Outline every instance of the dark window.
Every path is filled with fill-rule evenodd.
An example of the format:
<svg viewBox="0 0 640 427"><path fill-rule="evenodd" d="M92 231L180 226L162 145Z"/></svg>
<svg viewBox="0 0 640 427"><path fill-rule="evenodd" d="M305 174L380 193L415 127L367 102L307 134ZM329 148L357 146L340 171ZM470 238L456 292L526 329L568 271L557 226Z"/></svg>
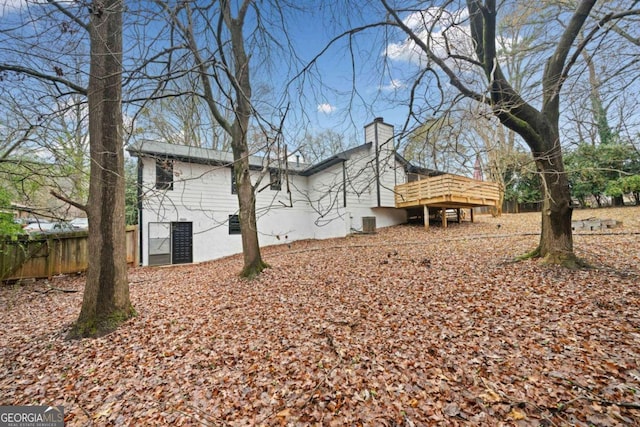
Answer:
<svg viewBox="0 0 640 427"><path fill-rule="evenodd" d="M229 233L230 235L235 234L241 234L240 224L239 217L238 215L229 215Z"/></svg>
<svg viewBox="0 0 640 427"><path fill-rule="evenodd" d="M237 194L237 184L236 177L235 173L234 168L231 168L231 194Z"/></svg>
<svg viewBox="0 0 640 427"><path fill-rule="evenodd" d="M279 170L271 170L270 173L270 189L273 190L277 191L281 190L281 175Z"/></svg>
<svg viewBox="0 0 640 427"><path fill-rule="evenodd" d="M156 189L165 190L173 190L173 162L169 160L156 159Z"/></svg>

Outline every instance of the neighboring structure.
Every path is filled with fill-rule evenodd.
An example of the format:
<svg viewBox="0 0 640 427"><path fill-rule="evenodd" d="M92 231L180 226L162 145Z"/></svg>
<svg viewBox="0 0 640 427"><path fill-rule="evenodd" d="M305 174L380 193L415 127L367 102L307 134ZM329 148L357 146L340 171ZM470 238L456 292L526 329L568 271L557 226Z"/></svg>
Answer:
<svg viewBox="0 0 640 427"><path fill-rule="evenodd" d="M289 242L304 239L320 239L344 236L353 232L369 231L406 222L407 210L396 208L396 186L425 177L439 175L443 173L414 167L395 152L393 127L378 117L365 127L365 143L313 165L279 159L250 157L250 165L255 168L252 178L256 191L256 207L259 238L262 246ZM152 141L140 141L127 148L131 154L138 157L138 171L140 187L139 218L141 257L142 265L175 264L210 260L242 252L238 213L238 203L232 171L232 153Z"/></svg>
<svg viewBox="0 0 640 427"><path fill-rule="evenodd" d="M71 180L65 177L53 177L50 184L40 184L39 188L32 187L29 194L13 192L12 197L11 209L15 218L37 218L49 220L66 220L87 215L82 210L63 201L53 196L52 191L63 194L67 196L72 193Z"/></svg>

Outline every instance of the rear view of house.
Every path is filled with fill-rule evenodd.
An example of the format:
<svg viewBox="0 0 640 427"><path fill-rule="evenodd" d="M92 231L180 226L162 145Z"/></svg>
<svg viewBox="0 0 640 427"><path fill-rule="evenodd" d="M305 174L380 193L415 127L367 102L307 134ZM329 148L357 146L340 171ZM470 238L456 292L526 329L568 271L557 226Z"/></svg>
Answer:
<svg viewBox="0 0 640 427"><path fill-rule="evenodd" d="M256 193L257 226L261 246L285 243L305 239L325 239L400 224L407 221L407 210L423 212L426 226L431 210L440 210L445 227L447 207L455 209L497 205L499 198L497 185L413 166L395 151L393 126L385 123L380 117L364 127L364 143L312 165L284 158L250 157L252 180ZM232 153L155 141L141 140L126 149L138 158L140 257L143 265L177 264L211 260L242 252L236 188L232 166Z"/></svg>
<svg viewBox="0 0 640 427"><path fill-rule="evenodd" d="M394 186L407 182L408 173L412 172L412 166L395 152L392 126L378 118L365 127L363 144L312 165L281 159L251 157L252 181L256 187L256 204L258 231L261 245L279 244L302 239L320 239L344 236L367 227L385 227L406 222L406 211L395 207ZM128 147L128 151L138 159L141 258L143 265L190 263L214 259L242 252L238 214L238 203L232 169L233 159L231 153L154 141L142 140Z"/></svg>

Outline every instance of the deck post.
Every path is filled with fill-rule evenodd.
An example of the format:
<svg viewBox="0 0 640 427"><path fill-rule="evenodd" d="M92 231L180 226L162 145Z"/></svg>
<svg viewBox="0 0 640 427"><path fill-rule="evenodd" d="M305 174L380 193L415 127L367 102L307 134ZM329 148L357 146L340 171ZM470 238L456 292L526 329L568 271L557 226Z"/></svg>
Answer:
<svg viewBox="0 0 640 427"><path fill-rule="evenodd" d="M442 227L445 228L447 228L447 223L446 208L443 207L441 210L442 223Z"/></svg>
<svg viewBox="0 0 640 427"><path fill-rule="evenodd" d="M429 209L427 205L423 205L423 216L425 230L429 228Z"/></svg>
<svg viewBox="0 0 640 427"><path fill-rule="evenodd" d="M470 219L471 223L474 223L474 208L472 208L474 207L470 208Z"/></svg>
<svg viewBox="0 0 640 427"><path fill-rule="evenodd" d="M456 211L457 217L457 221L459 225L461 222L461 209L459 208L457 208Z"/></svg>

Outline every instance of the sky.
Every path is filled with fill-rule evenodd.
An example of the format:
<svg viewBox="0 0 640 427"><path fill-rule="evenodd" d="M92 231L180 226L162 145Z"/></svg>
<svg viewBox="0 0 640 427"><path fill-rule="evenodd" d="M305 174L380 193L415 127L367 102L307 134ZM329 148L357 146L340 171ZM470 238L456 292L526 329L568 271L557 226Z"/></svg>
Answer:
<svg viewBox="0 0 640 427"><path fill-rule="evenodd" d="M351 145L363 143L363 127L377 117L383 117L385 121L399 128L405 120L406 108L398 105L396 98L401 92L406 96L407 86L400 79L412 65L401 56L386 64L386 76L381 69L387 47L380 29L367 30L352 37L335 38L343 33L347 28L379 20L370 7L362 15L352 17L351 23L327 8L314 13L314 19L306 14L289 26L290 36L303 62L315 61L311 71L313 75L300 79L293 86L305 96L292 96L300 105L309 121L308 130L315 133L328 128L348 135L346 142ZM297 85L304 81L303 87Z"/></svg>
<svg viewBox="0 0 640 427"><path fill-rule="evenodd" d="M290 26L291 38L296 41L296 48L306 60L311 60L321 52L313 71L321 76L322 87L307 83L302 91L310 98L305 100L304 109L310 120L311 132L331 129L348 135L346 143L353 145L362 143L363 127L377 117L381 117L400 131L407 120L410 91L417 71L425 65L425 58L413 42L408 41L405 35L386 27L377 27L330 43L347 28L354 28L366 24L381 22L386 16L378 2L372 2L348 20L326 8L318 12L317 19L300 19ZM442 24L434 27L432 34L437 54L446 55L442 36L442 32L455 20L463 20L468 16L464 11L455 11L442 18ZM423 21L430 21L436 12L433 8L420 13L406 14L402 17L418 34L425 35ZM453 52L472 56L467 29L455 32L448 28L447 37L456 41ZM420 93L435 104L439 99L435 89L434 94ZM427 114L433 114L433 110L427 110Z"/></svg>
<svg viewBox="0 0 640 427"><path fill-rule="evenodd" d="M377 117L383 117L387 122L400 129L406 118L406 100L408 96L407 77L415 70L416 56L411 53L413 47L404 43L404 39L400 37L392 38L393 44L387 47L388 40L380 29L367 30L354 36L331 41L348 28L380 20L381 12L369 6L347 17L339 8L333 10L322 0L309 0L299 5L310 6L303 12L293 14L293 19L287 21L288 37L298 56L297 63L275 60L276 74L262 75L261 67L255 67L252 71L257 86L265 82L272 87L272 93L278 97L286 81L311 60L315 58L315 63L309 72L299 77L290 87L289 107L291 120L286 123L285 135L291 140L289 144L295 146L305 132L318 133L328 129L345 134L346 145L362 144L363 127ZM0 17L5 19L26 9L24 0L0 0ZM29 3L42 3L45 8L52 7L39 0L34 0ZM280 61L286 72L277 72ZM129 42L125 33L125 44Z"/></svg>
<svg viewBox="0 0 640 427"><path fill-rule="evenodd" d="M252 71L255 80L254 93L259 93L262 85L269 88L272 103L282 110L289 104L289 119L285 124L285 140L290 147L296 147L305 132L316 133L329 129L346 135L345 141L348 146L362 143L363 127L377 117L383 117L386 122L395 126L397 131L401 129L407 117L407 106L412 78L419 67L424 66L423 56L416 54L415 45L403 36L380 28L368 30L351 37L344 37L328 47L329 42L346 29L386 18L377 1L365 2L368 6L346 14L339 9L331 10L330 3L319 0L307 0L298 4L302 6L313 6L303 12L295 13L292 19L287 19L288 42L283 34L276 34L278 43L291 43L298 56L296 61L282 57L273 58L270 67L255 66ZM452 19L465 19L465 13L453 11L433 31L437 52L444 52L439 36ZM302 75L289 86L289 98L280 104L283 87L292 75L314 58L317 58L309 72ZM433 11L428 9L422 13L405 14L406 23L420 33L422 20L433 16ZM20 10L21 0L0 0L0 20ZM449 31L448 36L458 41L453 48L465 54L472 47L464 40L466 35L464 30L456 34ZM421 92L426 104L438 93ZM265 13L270 19L279 15ZM423 114L432 113L427 107ZM445 78L441 84L448 86ZM144 6L144 1L135 4Z"/></svg>
<svg viewBox="0 0 640 427"><path fill-rule="evenodd" d="M345 134L345 144L350 145L362 144L363 140L363 127L378 117L383 117L385 121L399 128L403 124L407 109L398 105L397 98L400 93L406 98L407 86L400 82L406 71L414 68L401 55L386 64L387 75L383 75L382 66L386 49L386 41L380 29L364 31L351 38L334 39L348 28L379 20L371 8L366 8L364 12L347 18L343 12L332 10L324 1L316 0L299 3L305 6L313 3L317 6L300 12L293 12L285 17L287 29L286 34L278 30L272 30L272 35L282 46L290 42L297 58L291 58L287 47L281 51L274 50L266 61L269 65L261 66L264 52L258 50L251 53L254 65L251 71L254 96L258 99L264 86L269 87L270 105L279 102L280 110L289 109L284 131L285 139L290 147L296 147L306 132L316 134L328 129ZM276 23L279 15L271 10L262 10L264 22ZM308 71L299 75L293 82L289 80L312 61L312 65ZM288 98L282 99L283 89L289 83ZM252 28L252 14L246 29ZM268 8L269 2L260 2L261 6ZM251 43L246 47L251 51Z"/></svg>
<svg viewBox="0 0 640 427"><path fill-rule="evenodd" d="M18 9L24 4L24 0L1 0L0 3L0 17L1 17Z"/></svg>

